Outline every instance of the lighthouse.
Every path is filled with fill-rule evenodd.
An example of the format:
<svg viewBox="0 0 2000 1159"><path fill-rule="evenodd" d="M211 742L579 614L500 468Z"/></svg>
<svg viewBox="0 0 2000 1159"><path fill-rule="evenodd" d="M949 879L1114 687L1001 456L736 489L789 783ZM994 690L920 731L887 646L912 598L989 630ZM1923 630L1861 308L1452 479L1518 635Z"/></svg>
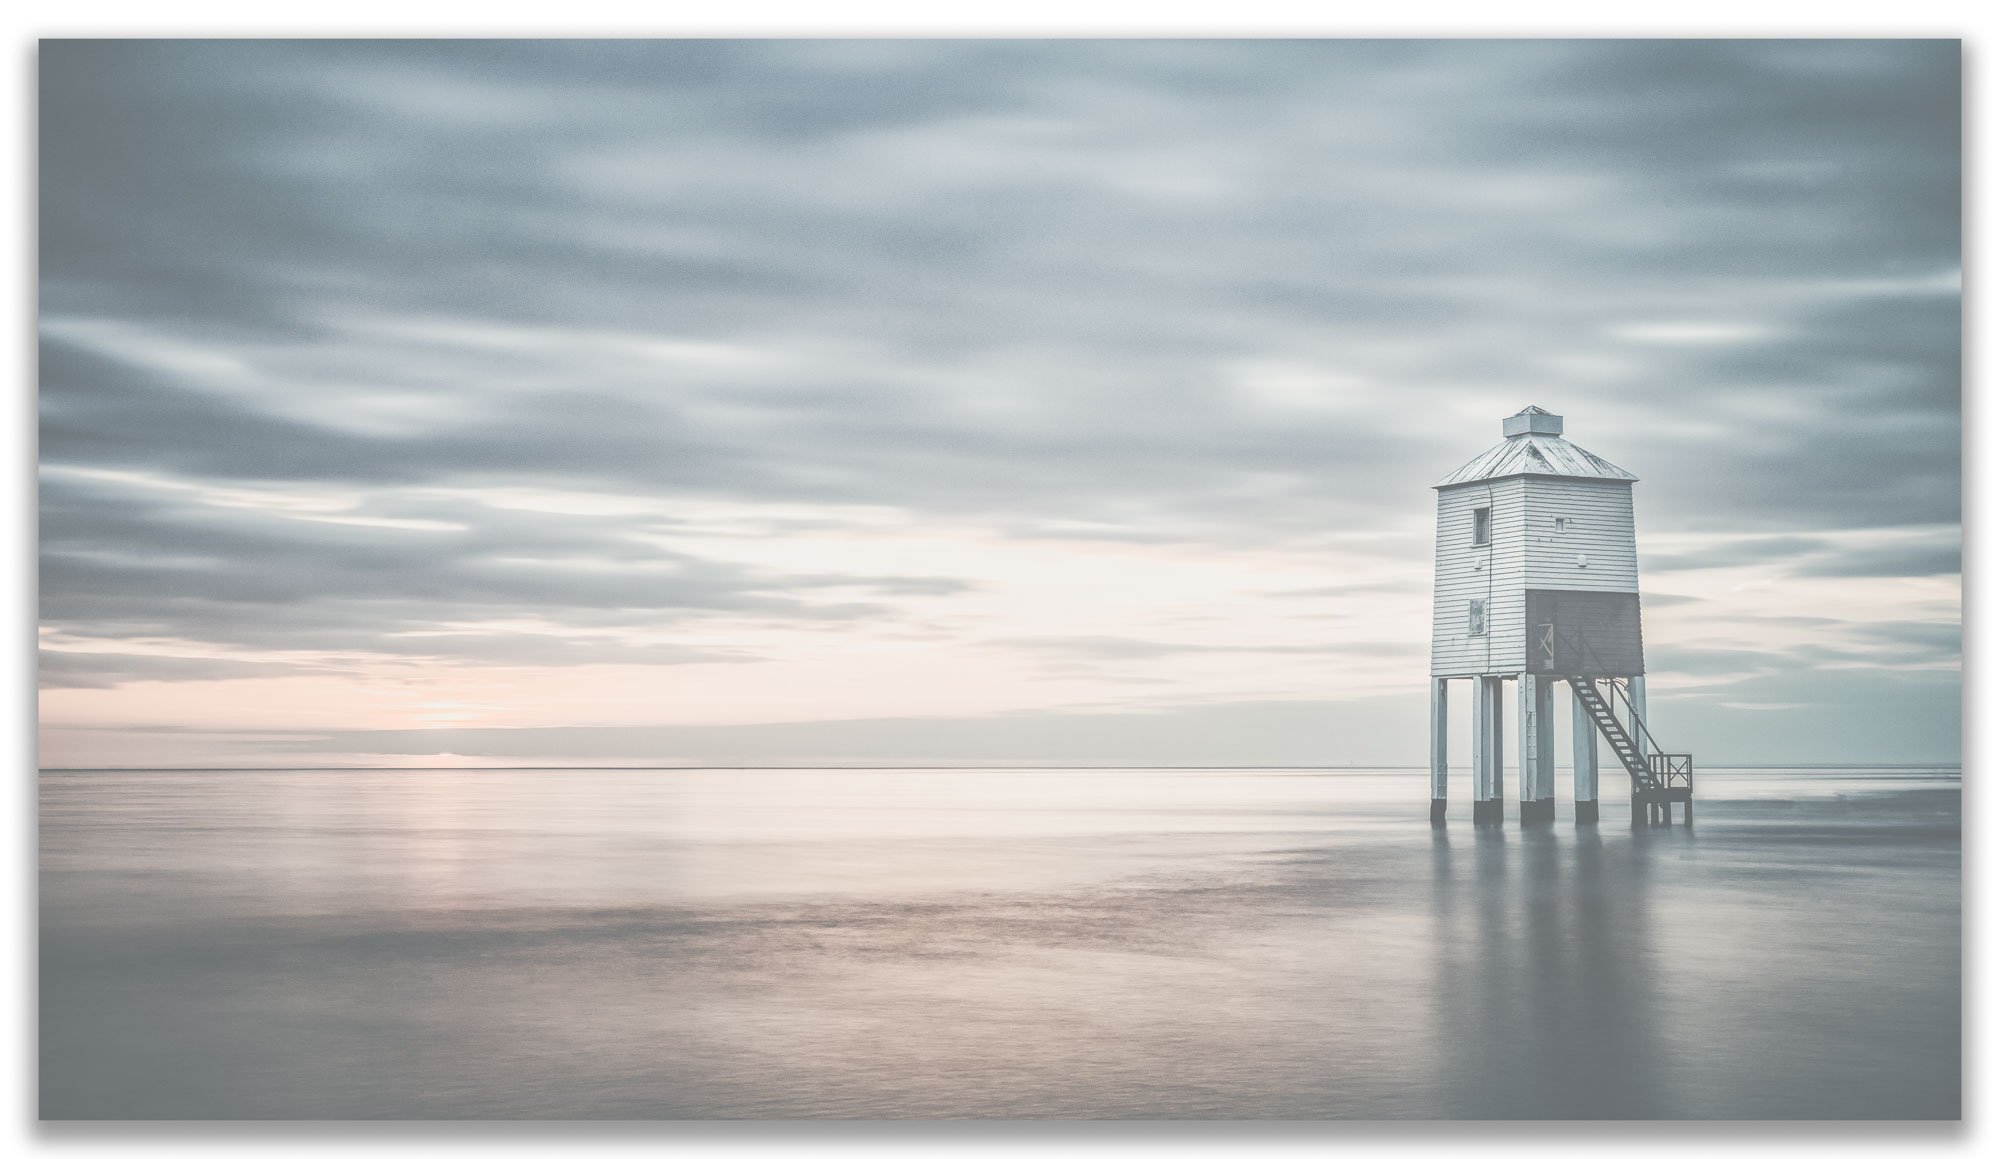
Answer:
<svg viewBox="0 0 2000 1159"><path fill-rule="evenodd" d="M1644 655L1633 500L1634 475L1565 439L1563 417L1531 405L1502 421L1503 440L1438 482L1430 718L1431 819L1445 823L1449 774L1447 744L1453 681L1470 682L1473 821L1496 824L1505 817L1505 739L1510 714L1518 747L1518 817L1524 825L1555 819L1556 687L1563 684L1570 704L1573 799L1579 825L1598 821L1600 738L1629 776L1635 824L1665 823L1676 800L1692 823L1693 760L1688 754L1662 753L1647 728ZM1506 711L1508 683L1514 684L1514 712Z"/></svg>

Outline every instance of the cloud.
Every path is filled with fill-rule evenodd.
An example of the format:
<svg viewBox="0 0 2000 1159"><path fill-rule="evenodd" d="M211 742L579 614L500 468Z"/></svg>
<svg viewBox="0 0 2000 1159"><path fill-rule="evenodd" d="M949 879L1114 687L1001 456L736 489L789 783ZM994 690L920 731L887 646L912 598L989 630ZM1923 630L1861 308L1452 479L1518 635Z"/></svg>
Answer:
<svg viewBox="0 0 2000 1159"><path fill-rule="evenodd" d="M1022 545L1247 554L1321 549L1332 573L1366 554L1415 577L1428 559L1429 483L1495 440L1497 419L1531 401L1566 414L1577 442L1639 474L1640 534L1693 545L1646 555L1649 572L1766 564L1823 581L1947 574L1959 512L1959 47L1951 41L180 41L45 41L39 67L44 623L68 640L176 642L217 657L305 651L468 665L788 661L767 639L717 645L747 623L1016 640L1011 652L1135 663L1188 651L1124 626L1099 639L980 598L976 569L855 563L840 545L757 563L747 545L873 536L861 508ZM1425 627L1396 622L1261 651L1379 656ZM1399 588L1373 573L1271 581L1370 613ZM736 510L732 549L674 522L674 502ZM580 511L524 511L500 499L521 492L579 497Z"/></svg>
<svg viewBox="0 0 2000 1159"><path fill-rule="evenodd" d="M1634 342L1671 345L1726 345L1755 341L1767 336L1768 332L1759 326L1725 322L1678 321L1671 322L1628 323L1613 326L1608 330L1612 336Z"/></svg>
<svg viewBox="0 0 2000 1159"><path fill-rule="evenodd" d="M1882 641L1924 659L1957 660L1961 653L1963 630L1957 622L1903 622L1859 625L1856 629L1863 636Z"/></svg>
<svg viewBox="0 0 2000 1159"><path fill-rule="evenodd" d="M1685 744L1694 751L1714 754L1708 762L1807 764L1958 760L1961 721L1958 674L1951 671L1884 671L1855 667L1840 669L1774 672L1707 690L1681 692L1672 703L1652 704L1649 724L1664 743Z"/></svg>
<svg viewBox="0 0 2000 1159"><path fill-rule="evenodd" d="M1669 593L1648 593L1643 594L1642 603L1644 608L1657 610L1662 608L1677 607L1686 607L1700 604L1705 601L1700 597Z"/></svg>
<svg viewBox="0 0 2000 1159"><path fill-rule="evenodd" d="M1773 536L1728 540L1694 550L1663 555L1648 553L1641 560L1642 572L1669 572L1733 567L1793 559L1800 556L1825 550L1829 544L1825 539L1799 536Z"/></svg>
<svg viewBox="0 0 2000 1159"><path fill-rule="evenodd" d="M43 686L61 688L111 688L125 683L155 681L202 681L246 679L308 671L302 666L277 662L101 652L78 652L44 649L40 653L40 678Z"/></svg>
<svg viewBox="0 0 2000 1159"><path fill-rule="evenodd" d="M1898 544L1849 552L1807 563L1796 569L1796 574L1817 577L1915 577L1957 575L1962 569L1962 550L1958 544L1921 543L1917 544Z"/></svg>
<svg viewBox="0 0 2000 1159"><path fill-rule="evenodd" d="M180 487L139 480L53 472L43 481L42 616L45 628L74 636L165 638L227 648L305 650L517 664L735 662L749 657L740 649L691 647L629 638L629 632L713 614L760 620L837 620L878 615L884 599L949 595L968 589L967 581L931 576L785 572L702 558L650 541L647 524L624 518L504 509L471 500L383 495L359 505L359 521L332 521L296 510L298 494L266 494L267 505L191 500ZM515 622L512 631L495 631L493 621Z"/></svg>
<svg viewBox="0 0 2000 1159"><path fill-rule="evenodd" d="M1412 650L1411 644L1377 643L1349 639L1316 643L1215 643L1171 642L1107 636L1079 636L1075 637L1022 637L997 642L1004 647L1038 653L1097 660L1152 660L1187 655L1212 654L1255 654L1350 655L1376 653L1398 654Z"/></svg>
<svg viewBox="0 0 2000 1159"><path fill-rule="evenodd" d="M498 472L571 474L604 487L667 486L1008 508L1125 502L1215 519L1214 488L1251 470L1286 473L1297 486L1266 518L1380 519L1379 508L1340 502L1371 471L1420 485L1471 450L1462 432L1351 421L1354 405L1262 418L1234 383L1244 364L1284 367L1286 384L1367 381L1360 405L1452 410L1528 382L1534 360L1583 336L1584 303L1614 319L1695 299L1758 316L1820 310L1790 284L1955 264L1955 152L1935 148L1956 116L1948 46L1881 43L1824 51L1829 64L1800 46L1300 43L815 45L587 43L534 46L56 42L45 57L45 287L51 319L110 317L248 360L263 403L171 417L201 399L142 383L50 430L63 455L157 458L194 473L401 479ZM1730 517L1879 521L1879 503L1823 511L1818 488L1759 495L1818 461L1895 478L1947 512L1955 471L1936 461L1954 417L1899 433L1776 425L1703 449L1706 476L1740 487ZM1792 367L1834 339L1845 405L1876 407L1955 380L1936 365L1955 347L1955 295L1890 303L1896 317L1854 324L1884 302L1841 300L1740 371ZM771 359L762 376L654 366L649 374L536 359L534 351L444 349L356 324L370 315L754 349ZM1592 395L1605 413L1643 415L1734 411L1747 383L1675 359ZM428 395L433 417L389 438L296 421L302 395L331 389L355 412L391 396ZM1689 449L1670 425L1623 456L1646 476ZM894 485L913 469L932 484L922 495ZM1503 280L1526 272L1541 284L1518 295ZM1841 180L1795 178L1837 161ZM52 380L55 406L85 386Z"/></svg>
<svg viewBox="0 0 2000 1159"><path fill-rule="evenodd" d="M1647 649L1647 666L1651 671L1669 673L1679 676L1711 677L1716 676L1731 677L1767 671L1778 665L1783 657L1771 651L1747 649L1709 649L1655 645Z"/></svg>
<svg viewBox="0 0 2000 1159"><path fill-rule="evenodd" d="M1642 572L1659 573L1734 568L1767 564L1780 565L1787 575L1805 578L1853 578L1954 576L1960 572L1962 552L1958 527L1911 526L1883 532L1817 536L1735 536L1718 538L1688 550L1645 553L1641 560Z"/></svg>

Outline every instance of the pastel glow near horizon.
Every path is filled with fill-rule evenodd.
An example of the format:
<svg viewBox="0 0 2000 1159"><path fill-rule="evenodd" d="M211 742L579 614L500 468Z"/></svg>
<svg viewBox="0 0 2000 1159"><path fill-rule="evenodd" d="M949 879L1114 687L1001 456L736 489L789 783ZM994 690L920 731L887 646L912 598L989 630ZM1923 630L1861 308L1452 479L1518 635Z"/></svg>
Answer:
<svg viewBox="0 0 2000 1159"><path fill-rule="evenodd" d="M49 766L716 764L1412 764L1424 759L1434 482L1498 440L1500 418L1532 402L1566 416L1572 440L1634 473L1653 713L1711 762L1956 761L1960 688L1958 47L1952 42L56 42L42 47L42 764Z"/></svg>

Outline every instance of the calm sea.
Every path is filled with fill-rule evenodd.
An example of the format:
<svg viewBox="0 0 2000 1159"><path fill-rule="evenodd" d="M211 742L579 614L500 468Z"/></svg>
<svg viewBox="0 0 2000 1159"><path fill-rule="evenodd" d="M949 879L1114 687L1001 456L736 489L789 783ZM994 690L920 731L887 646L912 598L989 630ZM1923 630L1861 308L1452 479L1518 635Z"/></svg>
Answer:
<svg viewBox="0 0 2000 1159"><path fill-rule="evenodd" d="M1703 773L1695 827L1632 831L1622 795L1609 795L1601 825L1473 830L1464 799L1444 831L1428 827L1423 774L1279 771L575 771L46 772L41 779L40 1100L46 1118L1245 1117L1249 1118L1958 1117L1960 1104L1960 810L1957 772Z"/></svg>

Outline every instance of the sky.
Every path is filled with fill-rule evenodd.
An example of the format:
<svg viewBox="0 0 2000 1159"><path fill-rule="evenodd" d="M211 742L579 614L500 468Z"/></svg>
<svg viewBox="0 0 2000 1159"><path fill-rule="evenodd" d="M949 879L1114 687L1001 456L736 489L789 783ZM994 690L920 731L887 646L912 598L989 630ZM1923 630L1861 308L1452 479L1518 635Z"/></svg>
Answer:
<svg viewBox="0 0 2000 1159"><path fill-rule="evenodd" d="M1709 764L1957 760L1960 688L1960 47L1953 41L45 41L39 50L41 763L47 766L663 764L1419 764L1424 758L1434 482L1499 439L1499 419L1531 403L1566 416L1568 438L1636 475L1652 731Z"/></svg>

